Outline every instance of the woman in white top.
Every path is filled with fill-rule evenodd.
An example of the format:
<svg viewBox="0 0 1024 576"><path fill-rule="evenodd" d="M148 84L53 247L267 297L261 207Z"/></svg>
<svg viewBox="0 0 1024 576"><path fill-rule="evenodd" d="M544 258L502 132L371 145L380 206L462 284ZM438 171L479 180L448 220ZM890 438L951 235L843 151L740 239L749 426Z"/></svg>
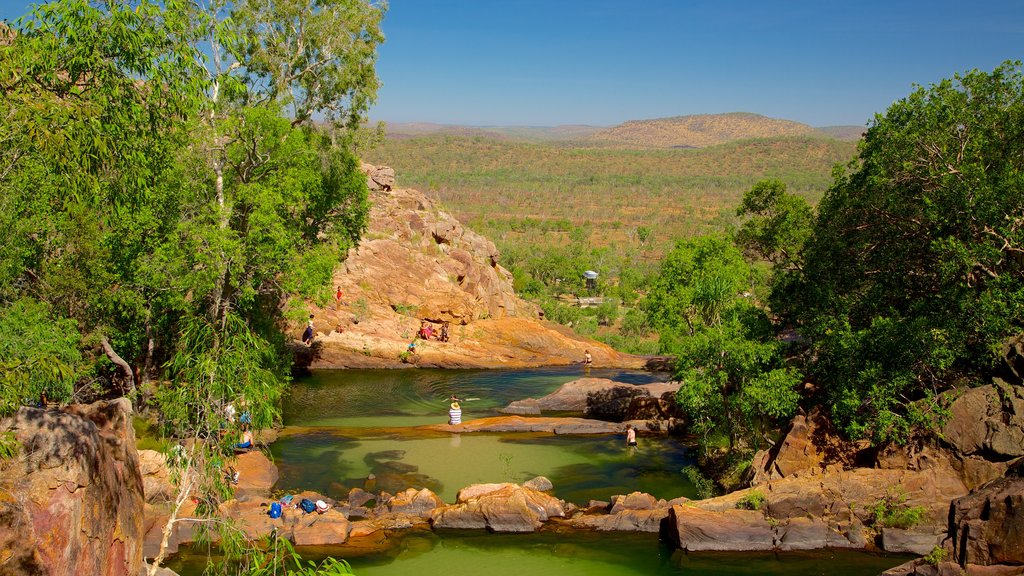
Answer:
<svg viewBox="0 0 1024 576"><path fill-rule="evenodd" d="M452 402L450 406L449 415L449 425L456 425L461 424L462 411L458 402Z"/></svg>

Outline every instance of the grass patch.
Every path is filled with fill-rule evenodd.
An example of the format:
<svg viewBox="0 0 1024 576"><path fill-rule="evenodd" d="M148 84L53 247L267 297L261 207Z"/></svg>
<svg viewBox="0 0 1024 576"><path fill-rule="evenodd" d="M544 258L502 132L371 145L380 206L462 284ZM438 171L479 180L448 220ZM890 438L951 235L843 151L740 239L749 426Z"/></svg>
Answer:
<svg viewBox="0 0 1024 576"><path fill-rule="evenodd" d="M736 507L740 509L753 510L761 510L766 503L767 499L764 493L757 489L753 489L745 495L736 503Z"/></svg>

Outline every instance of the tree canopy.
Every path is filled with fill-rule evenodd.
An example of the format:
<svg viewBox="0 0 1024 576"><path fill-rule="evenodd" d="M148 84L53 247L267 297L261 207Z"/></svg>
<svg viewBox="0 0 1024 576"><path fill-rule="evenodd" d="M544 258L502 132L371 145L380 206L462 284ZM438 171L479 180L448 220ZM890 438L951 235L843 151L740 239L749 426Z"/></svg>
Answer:
<svg viewBox="0 0 1024 576"><path fill-rule="evenodd" d="M1020 63L1007 63L991 72L972 71L917 90L876 117L861 143L857 160L838 174L820 205L813 232L804 249L803 270L781 312L798 323L812 346L810 370L824 387L835 416L851 435L867 435L877 441L903 438L915 420L926 416L911 402L934 395L962 377L991 377L1000 367L1001 345L1024 328L1024 81Z"/></svg>
<svg viewBox="0 0 1024 576"><path fill-rule="evenodd" d="M220 467L236 441L225 405L243 402L255 428L271 425L291 367L283 332L289 314L301 314L302 300L325 298L333 269L365 230L368 207L366 180L349 145L379 87L374 68L384 6L359 0L251 0L236 2L177 0L124 2L65 0L37 6L0 45L0 207L0 224L8 234L0 249L0 416L45 393L60 402L127 393L157 409L165 432L173 438L201 438L171 460L207 476L195 485L182 473L183 494L196 491L213 502L227 491Z"/></svg>

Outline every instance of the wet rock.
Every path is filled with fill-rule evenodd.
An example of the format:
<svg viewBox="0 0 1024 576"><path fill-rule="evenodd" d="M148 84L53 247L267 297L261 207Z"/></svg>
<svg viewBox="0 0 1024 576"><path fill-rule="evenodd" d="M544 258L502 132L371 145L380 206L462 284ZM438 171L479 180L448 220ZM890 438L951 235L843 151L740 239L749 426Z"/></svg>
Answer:
<svg viewBox="0 0 1024 576"><path fill-rule="evenodd" d="M448 432L545 432L559 434L601 434L620 433L624 431L624 425L615 423L583 418L551 418L541 417L527 418L519 416L498 416L465 421L460 425L452 426L445 424L433 425L420 427L419 429Z"/></svg>
<svg viewBox="0 0 1024 576"><path fill-rule="evenodd" d="M523 487L542 492L547 492L553 490L553 485L549 479L543 476L538 476L523 483Z"/></svg>
<svg viewBox="0 0 1024 576"><path fill-rule="evenodd" d="M11 430L22 449L17 457L0 463L0 572L46 575L94 574L135 576L142 564L144 490L131 420L133 408L127 398L53 410L23 408L0 424L0 430Z"/></svg>
<svg viewBox="0 0 1024 576"><path fill-rule="evenodd" d="M633 398L656 399L667 393L675 393L679 387L679 383L660 383L641 385L630 385L602 378L581 378L563 384L554 392L538 399L529 399L514 401L501 411L508 414L537 415L544 411L574 412L587 413L600 417L605 416L613 420L631 419L628 409Z"/></svg>
<svg viewBox="0 0 1024 576"><path fill-rule="evenodd" d="M656 509L625 509L614 513L594 515L585 515L573 518L567 523L573 527L591 529L603 531L648 532L654 533L659 532L662 522L669 514L669 508L660 508Z"/></svg>
<svg viewBox="0 0 1024 576"><path fill-rule="evenodd" d="M359 488L352 488L348 494L348 504L352 507L361 507L371 501L375 500L376 496Z"/></svg>

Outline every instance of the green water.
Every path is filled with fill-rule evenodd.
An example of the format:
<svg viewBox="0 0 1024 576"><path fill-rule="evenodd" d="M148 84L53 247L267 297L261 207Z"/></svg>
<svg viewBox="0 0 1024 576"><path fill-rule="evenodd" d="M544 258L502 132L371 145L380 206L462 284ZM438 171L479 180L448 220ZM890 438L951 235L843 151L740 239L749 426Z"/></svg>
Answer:
<svg viewBox="0 0 1024 576"><path fill-rule="evenodd" d="M309 489L341 500L353 486L367 488L367 476L374 474L373 489L394 493L409 487L431 489L447 502L454 502L457 490L472 484L490 482L523 482L541 474L553 481L555 496L581 504L639 490L661 498L692 497L696 491L678 471L691 463L688 447L676 438L641 436L638 448L627 448L621 435L565 436L546 434L454 434L405 430L409 427L447 422L448 399L453 393L463 399L464 420L497 415L497 410L514 400L547 395L564 383L584 375L580 368L506 371L378 370L321 371L296 383L284 406L285 431L270 448L281 473L277 488L290 491ZM632 383L659 381L659 376L643 372L592 370L588 375Z"/></svg>
<svg viewBox="0 0 1024 576"><path fill-rule="evenodd" d="M400 538L389 552L373 556L347 556L357 576L629 576L633 575L770 576L873 576L912 558L904 555L880 555L862 552L833 550L774 554L770 552L736 553L684 553L659 543L655 534L600 533L581 530L570 534L549 532L529 534L491 534L481 531L440 531L436 533L415 533ZM191 554L187 549L169 564L183 576L200 574L206 560L204 556ZM302 549L305 559L318 560L328 555L347 557L344 548Z"/></svg>
<svg viewBox="0 0 1024 576"><path fill-rule="evenodd" d="M512 400L546 395L565 382L583 376L579 368L506 371L453 371L431 370L377 371L323 371L295 383L284 405L285 430L271 448L281 474L277 489L289 491L311 489L340 500L353 486L396 492L407 487L428 487L451 503L458 488L481 482L520 482L541 474L551 479L557 497L580 504L638 490L668 499L680 496L694 497L694 489L678 470L691 463L689 448L681 439L640 435L638 448L628 449L620 435L566 436L547 434L454 434L410 430L414 426L446 422L449 395L470 399L463 403L464 420L494 415ZM496 534L479 531L414 532L392 535L392 549L367 556L346 547L301 549L304 558L314 560L330 555L349 560L358 576L422 575L469 576L597 576L698 574L703 575L869 576L905 562L908 557L845 551L802 553L717 553L683 554L659 542L656 534L545 530L535 534ZM184 576L201 574L208 558L186 547L168 565ZM593 370L589 375L638 384L659 379L647 373ZM369 474L374 474L373 486L366 485Z"/></svg>

